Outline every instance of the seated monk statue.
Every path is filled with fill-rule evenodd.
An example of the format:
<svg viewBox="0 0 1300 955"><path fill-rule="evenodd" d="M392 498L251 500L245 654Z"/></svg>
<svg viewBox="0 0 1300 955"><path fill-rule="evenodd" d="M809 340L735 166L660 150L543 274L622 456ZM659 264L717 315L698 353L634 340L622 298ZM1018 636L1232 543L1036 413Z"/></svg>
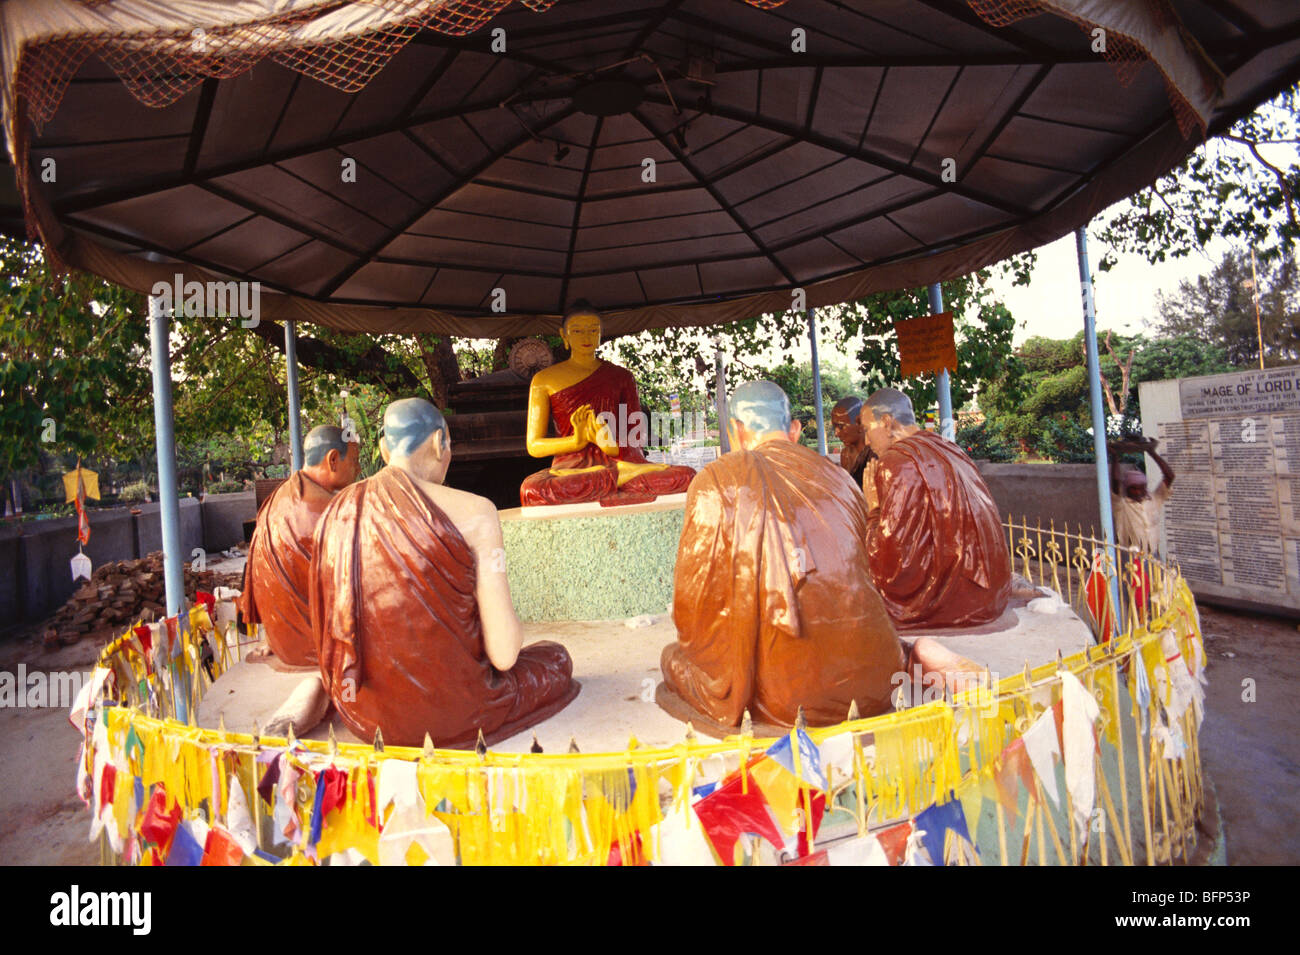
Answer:
<svg viewBox="0 0 1300 955"><path fill-rule="evenodd" d="M865 468L873 453L868 446L860 422L862 401L860 397L851 395L840 399L833 408L831 416L834 432L842 444L840 455L840 465L848 472L856 487L862 487Z"/></svg>
<svg viewBox="0 0 1300 955"><path fill-rule="evenodd" d="M673 616L679 638L661 653L660 705L680 717L685 703L697 727L734 728L748 709L754 722L792 726L802 705L809 725L830 725L844 720L854 701L863 717L891 709L891 678L903 670L904 652L881 598L869 582L865 544L867 524L866 502L843 469L796 441L802 426L791 418L787 395L771 381L756 381L738 387L729 405L731 451L703 469L690 486L675 568Z"/></svg>
<svg viewBox="0 0 1300 955"><path fill-rule="evenodd" d="M247 625L263 624L269 650L283 663L292 666L315 666L318 660L309 613L309 573L313 550L313 538L320 516L338 491L355 481L359 470L359 443L345 440L341 428L321 425L311 430L304 441L304 467L289 477L262 503L248 551L242 592L237 604Z"/></svg>
<svg viewBox="0 0 1300 955"><path fill-rule="evenodd" d="M876 458L867 465L863 488L871 517L867 543L871 577L899 629L943 628L987 623L1002 614L1010 598L1012 569L1007 542L992 496L971 459L954 443L917 427L910 399L897 389L885 388L865 400L860 422Z"/></svg>
<svg viewBox="0 0 1300 955"><path fill-rule="evenodd" d="M373 476L341 492L321 517L311 571L311 616L325 687L347 726L362 740L371 740L379 727L387 743L419 746L427 733L437 747L473 747L480 729L491 744L555 714L576 697L580 686L572 680L572 662L564 647L548 641L521 647L523 630L513 608L504 566L502 530L494 505L483 497L443 486L451 455L447 425L438 409L424 399L410 398L390 403L384 415L381 453L387 466Z"/></svg>
<svg viewBox="0 0 1300 955"><path fill-rule="evenodd" d="M535 373L530 385L526 447L532 457L554 456L551 468L531 474L521 485L520 496L523 506L600 501L604 505L636 503L652 500L659 495L684 492L696 472L690 467L649 463L642 452L647 426L639 402L635 380L628 370L596 357L602 331L600 315L584 301L577 302L564 319L561 335L572 357ZM547 437L548 425L552 420L557 437ZM609 422L621 433L617 439L611 432Z"/></svg>

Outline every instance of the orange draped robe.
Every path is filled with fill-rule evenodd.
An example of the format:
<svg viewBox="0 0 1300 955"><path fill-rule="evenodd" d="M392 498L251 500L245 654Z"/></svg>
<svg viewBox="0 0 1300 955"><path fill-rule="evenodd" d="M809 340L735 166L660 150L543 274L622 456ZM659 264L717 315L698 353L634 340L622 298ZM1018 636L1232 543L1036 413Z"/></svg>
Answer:
<svg viewBox="0 0 1300 955"><path fill-rule="evenodd" d="M381 727L386 743L420 746L427 731L435 746L461 748L473 746L480 728L489 744L503 739L558 712L577 695L570 656L560 644L546 642L524 646L510 671L495 670L487 657L477 604L475 554L454 523L401 469L389 466L372 477L340 492L319 523L311 572L311 616L324 684L347 726L366 741Z"/></svg>
<svg viewBox="0 0 1300 955"><path fill-rule="evenodd" d="M264 501L259 511L246 562L243 589L237 605L246 624L262 623L269 647L282 662L292 666L311 666L317 664L317 651L312 631L308 604L309 574L313 550L313 537L321 515L334 497L332 493L301 472L297 470Z"/></svg>
<svg viewBox="0 0 1300 955"><path fill-rule="evenodd" d="M679 641L666 647L660 661L666 685L690 705L725 726L736 726L747 708L755 721L792 725L802 704L809 724L826 725L841 722L855 699L863 717L890 709L891 677L904 669L904 653L880 596L869 583L865 545L867 518L865 500L842 468L811 450L784 440L773 440L749 452L731 452L702 470L690 487L675 569L673 613Z"/></svg>
<svg viewBox="0 0 1300 955"><path fill-rule="evenodd" d="M881 506L867 537L872 580L881 593L898 628L913 629L974 625L994 620L1005 610L1010 596L1011 562L1005 536L993 499L972 461L954 444L933 433L922 431L897 441L881 457L876 476L876 487Z"/></svg>
<svg viewBox="0 0 1300 955"><path fill-rule="evenodd" d="M618 460L634 464L647 463L640 446L631 443L624 434L617 456L610 457L592 442L576 452L554 456L551 468L558 469L601 467L600 471L569 475L553 475L549 469L534 473L523 481L520 490L521 504L525 506L600 501L609 504L635 503L651 500L660 495L684 492L695 474L694 469L684 466L671 466L661 471L639 475L618 487ZM550 409L557 436L565 437L574 433L570 417L581 405L590 405L595 415L609 413L618 422L626 422L626 430L633 433L641 408L634 378L628 369L603 361L588 377L551 395ZM614 427L610 434L616 441L621 439Z"/></svg>

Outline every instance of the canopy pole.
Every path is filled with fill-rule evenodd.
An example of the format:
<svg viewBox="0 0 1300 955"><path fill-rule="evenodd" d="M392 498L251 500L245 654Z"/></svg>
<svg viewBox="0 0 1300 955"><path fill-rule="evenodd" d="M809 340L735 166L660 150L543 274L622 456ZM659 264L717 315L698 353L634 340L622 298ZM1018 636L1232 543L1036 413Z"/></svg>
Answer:
<svg viewBox="0 0 1300 955"><path fill-rule="evenodd" d="M1106 444L1106 426L1102 400L1093 287L1087 251L1086 227L1079 227L1075 234L1085 325L1085 342L1089 383L1090 404L1095 456L1100 519L1108 558L1115 572L1111 582L1112 605L1116 615L1119 609L1119 565L1116 558L1111 501L1108 454Z"/></svg>
<svg viewBox="0 0 1300 955"><path fill-rule="evenodd" d="M809 335L811 350L811 362L815 403L819 453L824 456L827 454L827 443L824 422L824 416L816 328L816 308L809 308L807 312Z"/></svg>
<svg viewBox="0 0 1300 955"><path fill-rule="evenodd" d="M953 414L949 373L946 368L940 370L936 379L936 385L939 407L940 433L943 438L955 442L955 422ZM940 282L928 285L929 306L932 314L940 314L944 309L943 298Z"/></svg>
<svg viewBox="0 0 1300 955"><path fill-rule="evenodd" d="M148 300L159 498L166 608L166 618L182 616L179 629L185 630L188 621L183 616L187 611L184 587L183 564L180 538L179 499L175 447L169 341L169 318L158 299L150 295ZM169 661L172 683L172 702L175 716L183 722L188 722L187 699L189 687L188 682L177 669L174 660ZM178 643L176 653L182 652Z"/></svg>
<svg viewBox="0 0 1300 955"><path fill-rule="evenodd" d="M171 375L169 345L169 319L158 300L151 296L149 300L150 332L159 496L167 617L179 614L184 602L183 569L179 527L179 498L175 450Z"/></svg>
<svg viewBox="0 0 1300 955"><path fill-rule="evenodd" d="M300 416L300 405L298 375L298 367L296 357L296 324L294 320L285 320L285 351L287 378L289 434L291 450L292 470L296 472L304 467L303 445Z"/></svg>
<svg viewBox="0 0 1300 955"><path fill-rule="evenodd" d="M719 437L720 453L724 454L730 452L730 446L728 432L728 421L725 359L719 342L715 341L715 377L716 387L715 402L719 427Z"/></svg>

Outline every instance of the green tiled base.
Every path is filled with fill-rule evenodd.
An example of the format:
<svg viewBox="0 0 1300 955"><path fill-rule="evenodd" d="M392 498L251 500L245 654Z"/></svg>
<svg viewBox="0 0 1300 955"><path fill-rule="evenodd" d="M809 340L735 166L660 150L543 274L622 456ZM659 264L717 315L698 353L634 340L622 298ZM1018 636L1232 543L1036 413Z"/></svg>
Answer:
<svg viewBox="0 0 1300 955"><path fill-rule="evenodd" d="M662 614L670 607L676 551L685 513L682 506L665 509L607 509L602 513L502 520L509 585L516 610L522 621L618 619L645 614Z"/></svg>

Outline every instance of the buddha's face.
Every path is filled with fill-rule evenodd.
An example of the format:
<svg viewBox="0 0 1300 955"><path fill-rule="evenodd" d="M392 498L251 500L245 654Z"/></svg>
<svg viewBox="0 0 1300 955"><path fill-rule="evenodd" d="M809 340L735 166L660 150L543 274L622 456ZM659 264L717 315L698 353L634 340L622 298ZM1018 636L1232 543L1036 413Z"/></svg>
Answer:
<svg viewBox="0 0 1300 955"><path fill-rule="evenodd" d="M597 315L589 313L580 313L569 317L561 333L562 339L570 351L571 357L580 359L593 358L601 340L601 320Z"/></svg>

